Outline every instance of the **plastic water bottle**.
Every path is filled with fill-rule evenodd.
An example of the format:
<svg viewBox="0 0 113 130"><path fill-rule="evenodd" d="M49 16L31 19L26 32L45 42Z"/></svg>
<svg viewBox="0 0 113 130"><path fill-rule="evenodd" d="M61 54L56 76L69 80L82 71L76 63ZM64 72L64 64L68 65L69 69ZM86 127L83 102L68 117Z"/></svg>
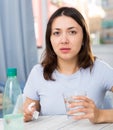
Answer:
<svg viewBox="0 0 113 130"><path fill-rule="evenodd" d="M19 84L17 78L17 69L15 68L8 68L7 71L7 79L4 92L3 99L3 114L4 126L4 130L24 130L24 126L23 113L23 109L22 107L23 103L22 92Z"/></svg>

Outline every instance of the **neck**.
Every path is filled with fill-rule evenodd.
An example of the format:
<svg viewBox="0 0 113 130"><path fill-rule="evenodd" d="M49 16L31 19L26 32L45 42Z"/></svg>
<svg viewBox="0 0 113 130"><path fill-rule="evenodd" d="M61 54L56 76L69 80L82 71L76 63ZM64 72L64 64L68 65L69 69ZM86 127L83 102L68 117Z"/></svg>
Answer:
<svg viewBox="0 0 113 130"><path fill-rule="evenodd" d="M57 69L60 73L68 75L72 74L79 70L79 68L76 62L75 61L71 62L73 61L69 62L70 61L66 62L68 61L61 61L59 62L58 63L58 68Z"/></svg>

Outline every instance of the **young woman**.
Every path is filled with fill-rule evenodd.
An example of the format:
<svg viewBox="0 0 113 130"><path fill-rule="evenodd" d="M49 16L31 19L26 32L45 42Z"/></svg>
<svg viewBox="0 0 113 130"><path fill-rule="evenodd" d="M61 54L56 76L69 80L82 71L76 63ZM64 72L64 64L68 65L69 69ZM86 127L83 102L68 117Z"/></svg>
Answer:
<svg viewBox="0 0 113 130"><path fill-rule="evenodd" d="M87 92L87 97L83 96L74 97L77 99L81 100L83 102L73 103L68 107L83 106L75 111L69 111L69 114L80 112L84 112L84 115L76 116L72 117L76 120L85 119L89 119L92 123L113 122L113 109L104 110L100 109L103 102L106 91L113 91L113 69L107 64L97 58L93 56L90 45L90 37L86 23L83 17L79 11L74 8L68 7L62 7L57 10L50 18L47 25L46 34L46 46L45 50L41 64L34 66L28 78L26 85L24 89L24 94L26 98L24 105L24 120L29 122L32 118L33 111L36 110L40 112L40 115L47 115L66 114L62 93L66 91L70 91L83 90ZM32 111L29 111L28 107L31 102L35 102L36 105L32 107Z"/></svg>

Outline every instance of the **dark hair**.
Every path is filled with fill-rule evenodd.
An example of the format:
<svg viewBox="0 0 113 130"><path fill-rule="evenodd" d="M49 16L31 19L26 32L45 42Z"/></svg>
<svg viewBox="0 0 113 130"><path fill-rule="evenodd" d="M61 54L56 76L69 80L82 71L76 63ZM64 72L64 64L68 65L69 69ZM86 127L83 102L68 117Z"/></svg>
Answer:
<svg viewBox="0 0 113 130"><path fill-rule="evenodd" d="M83 32L83 46L82 46L80 51L78 55L78 66L84 68L84 69L88 67L92 68L94 61L94 57L91 50L90 41L90 37L87 25L84 18L78 10L72 7L62 7L60 8L54 12L52 16L50 18L47 25L46 34L46 47L44 53L42 63L41 63L44 68L43 73L45 79L48 80L55 80L52 78L52 74L55 69L56 69L58 64L57 63L57 57L52 47L50 39L51 33L52 24L55 18L56 18L63 15L70 17L76 21L82 28Z"/></svg>

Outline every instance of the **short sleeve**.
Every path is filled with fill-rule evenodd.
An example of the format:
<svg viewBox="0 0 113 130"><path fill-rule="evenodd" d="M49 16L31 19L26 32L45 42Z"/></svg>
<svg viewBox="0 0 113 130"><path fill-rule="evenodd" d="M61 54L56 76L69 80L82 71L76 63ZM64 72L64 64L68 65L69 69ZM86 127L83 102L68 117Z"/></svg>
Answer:
<svg viewBox="0 0 113 130"><path fill-rule="evenodd" d="M106 64L104 68L103 69L104 74L103 72L104 76L104 83L107 90L111 90L111 89L113 86L113 68L110 66ZM101 74L100 75L101 77Z"/></svg>
<svg viewBox="0 0 113 130"><path fill-rule="evenodd" d="M37 79L38 75L37 77L38 73L37 66L34 66L29 75L25 86L24 89L23 93L25 97L28 97L34 100L40 100L39 97L38 92L37 94L38 80L37 82L38 77Z"/></svg>

